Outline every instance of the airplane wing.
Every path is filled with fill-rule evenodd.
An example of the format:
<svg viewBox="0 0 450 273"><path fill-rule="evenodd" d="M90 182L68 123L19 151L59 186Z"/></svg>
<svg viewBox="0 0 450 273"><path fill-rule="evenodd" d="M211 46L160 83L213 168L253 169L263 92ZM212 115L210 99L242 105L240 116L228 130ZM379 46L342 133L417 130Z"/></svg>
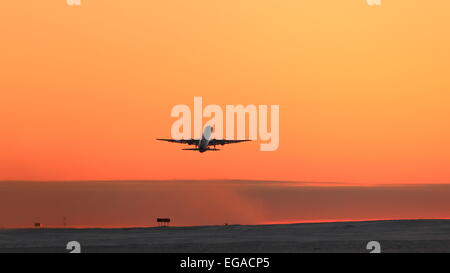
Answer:
<svg viewBox="0 0 450 273"><path fill-rule="evenodd" d="M209 141L209 145L221 145L230 144L244 142L252 141L250 140L232 140L216 139L212 139Z"/></svg>
<svg viewBox="0 0 450 273"><path fill-rule="evenodd" d="M199 141L200 140L194 139L179 139L181 140L173 139L156 139L160 141L165 141L175 143L185 144L192 145L197 145Z"/></svg>

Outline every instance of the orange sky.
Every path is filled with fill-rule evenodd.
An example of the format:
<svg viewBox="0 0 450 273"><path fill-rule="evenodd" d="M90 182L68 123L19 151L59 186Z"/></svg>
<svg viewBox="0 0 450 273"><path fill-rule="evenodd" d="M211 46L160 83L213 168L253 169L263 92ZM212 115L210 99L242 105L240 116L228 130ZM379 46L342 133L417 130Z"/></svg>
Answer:
<svg viewBox="0 0 450 273"><path fill-rule="evenodd" d="M450 185L398 185L363 187L330 183L322 184L318 187L316 182L310 183L302 183L275 181L219 181L167 181L162 181L42 182L0 182L0 228L23 227L31 228L34 223L39 222L45 227L62 227L66 216L67 227L94 227L157 226L156 217L171 217L171 225L179 226L196 225L253 224L332 221L395 219L428 219L443 218L450 219Z"/></svg>
<svg viewBox="0 0 450 273"><path fill-rule="evenodd" d="M248 0L214 1L82 0L81 7L68 7L64 1L2 1L0 12L0 180L205 179L266 179L308 181L335 181L351 183L450 183L450 38L449 1L384 0L381 7L369 7L364 0L345 1L323 0L298 1ZM180 145L156 142L155 138L170 137L170 129L174 119L170 117L170 109L177 104L193 105L193 96L203 96L203 104L280 104L280 148L275 152L260 152L258 143L230 145L220 152L201 154L180 150Z"/></svg>

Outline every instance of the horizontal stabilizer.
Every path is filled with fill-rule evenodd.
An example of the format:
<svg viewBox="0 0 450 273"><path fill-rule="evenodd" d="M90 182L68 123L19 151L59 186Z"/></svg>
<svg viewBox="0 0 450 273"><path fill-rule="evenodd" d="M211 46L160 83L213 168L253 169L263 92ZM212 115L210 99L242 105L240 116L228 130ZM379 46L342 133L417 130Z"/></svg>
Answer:
<svg viewBox="0 0 450 273"><path fill-rule="evenodd" d="M186 149L181 149L183 150L198 151L200 150L197 148L184 148ZM220 149L211 148L207 148L209 149L206 149L206 151L220 151Z"/></svg>

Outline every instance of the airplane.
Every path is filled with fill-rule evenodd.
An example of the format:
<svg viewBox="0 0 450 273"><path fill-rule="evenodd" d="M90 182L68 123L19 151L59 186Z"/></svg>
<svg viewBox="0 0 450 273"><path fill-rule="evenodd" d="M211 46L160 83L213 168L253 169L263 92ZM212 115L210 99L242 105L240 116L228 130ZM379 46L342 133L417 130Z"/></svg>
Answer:
<svg viewBox="0 0 450 273"><path fill-rule="evenodd" d="M181 149L184 150L198 151L201 153L208 151L218 151L221 149L215 149L216 145L222 145L236 143L251 141L252 140L233 140L215 139L211 139L211 135L214 129L210 126L206 126L202 135L202 139L179 139L181 140L173 139L158 139L156 140L182 144L195 145L197 148L191 148ZM210 148L211 145L214 148Z"/></svg>

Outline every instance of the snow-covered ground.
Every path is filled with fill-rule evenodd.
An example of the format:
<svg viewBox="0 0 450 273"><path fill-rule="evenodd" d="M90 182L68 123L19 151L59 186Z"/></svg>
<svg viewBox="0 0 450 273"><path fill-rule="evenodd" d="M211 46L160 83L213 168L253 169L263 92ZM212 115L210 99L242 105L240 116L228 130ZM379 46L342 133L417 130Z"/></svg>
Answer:
<svg viewBox="0 0 450 273"><path fill-rule="evenodd" d="M280 225L248 226L212 226L190 227L146 228L116 229L30 229L0 230L0 252L69 252L66 248L68 241L78 241L81 245L81 252L223 252L241 253L246 252L369 252L366 248L368 241L379 241L383 252L450 252L450 220L404 220L401 221L343 222L335 223L311 223Z"/></svg>

